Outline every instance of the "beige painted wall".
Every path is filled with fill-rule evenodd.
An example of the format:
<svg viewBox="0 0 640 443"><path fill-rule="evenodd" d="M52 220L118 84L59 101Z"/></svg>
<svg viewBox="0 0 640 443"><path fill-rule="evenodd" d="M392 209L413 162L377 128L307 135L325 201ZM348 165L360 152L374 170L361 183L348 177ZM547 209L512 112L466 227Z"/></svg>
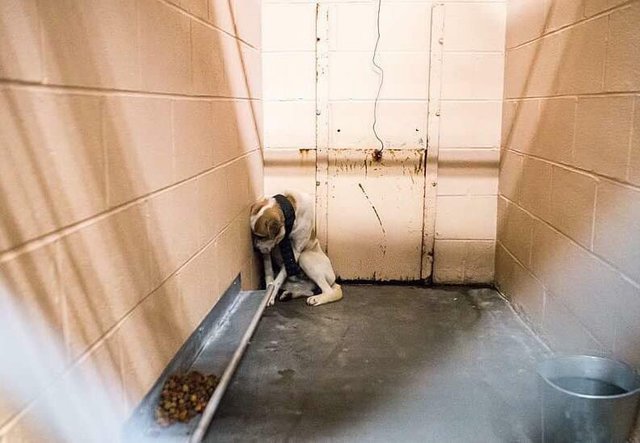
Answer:
<svg viewBox="0 0 640 443"><path fill-rule="evenodd" d="M556 350L571 352L606 352L639 366L640 359L640 169L640 2L588 0L568 2L556 1L520 0L509 2L499 211L497 261L497 283L547 337Z"/></svg>
<svg viewBox="0 0 640 443"><path fill-rule="evenodd" d="M348 278L419 279L425 183L424 170L421 164L427 139L429 77L432 72L431 53L432 9L435 4L444 3L443 63L436 68L442 85L439 128L440 157L437 185L437 208L434 279L439 282L489 282L493 280L496 211L503 77L505 5L504 1L382 1L379 60L386 73L379 106L378 129L390 154L381 165L371 161L370 150L379 147L371 129L374 99L379 81L370 61L375 40L377 0L329 1L266 0L263 5L263 41L265 136L265 193L274 193L289 185L314 193L317 185L327 196L328 251L340 275ZM316 97L316 31L316 12L319 6L328 10L327 35L327 116L315 115L320 97ZM328 171L328 190L322 190L322 177L316 176L315 157L323 122L327 121ZM370 203L358 185L365 187Z"/></svg>
<svg viewBox="0 0 640 443"><path fill-rule="evenodd" d="M130 413L189 334L240 271L247 286L255 285L258 275L252 262L247 206L262 194L260 15L260 0L187 0L59 1L9 0L0 2L0 281L37 330L62 346L61 360L39 362L51 366L37 383L32 379L21 400L11 399L0 385L0 440L4 443L19 441L55 441L55 435L39 417L54 400L58 409L71 408L65 397L65 384L89 373L97 373L94 386L105 386L121 420ZM43 331L36 327L38 318L47 326Z"/></svg>
<svg viewBox="0 0 640 443"><path fill-rule="evenodd" d="M434 263L434 280L439 283L490 283L494 277L494 264L496 209L501 119L503 79L506 2L454 2L445 2L442 80L442 96L439 134L440 142L438 166Z"/></svg>

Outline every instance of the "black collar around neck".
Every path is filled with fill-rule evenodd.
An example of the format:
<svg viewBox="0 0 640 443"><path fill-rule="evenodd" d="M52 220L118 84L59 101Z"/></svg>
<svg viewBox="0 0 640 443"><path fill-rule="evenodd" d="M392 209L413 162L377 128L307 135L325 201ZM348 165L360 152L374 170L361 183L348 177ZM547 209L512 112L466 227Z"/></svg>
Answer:
<svg viewBox="0 0 640 443"><path fill-rule="evenodd" d="M288 198L283 195L279 194L274 196L276 201L280 207L284 215L285 223L285 238L288 238L293 228L295 220L295 211L291 203Z"/></svg>
<svg viewBox="0 0 640 443"><path fill-rule="evenodd" d="M280 243L279 246L285 268L288 276L292 276L300 274L301 270L295 259L295 255L292 246L291 241L289 237L295 221L295 211L292 204L284 195L279 194L274 196L284 215L285 221L285 236Z"/></svg>

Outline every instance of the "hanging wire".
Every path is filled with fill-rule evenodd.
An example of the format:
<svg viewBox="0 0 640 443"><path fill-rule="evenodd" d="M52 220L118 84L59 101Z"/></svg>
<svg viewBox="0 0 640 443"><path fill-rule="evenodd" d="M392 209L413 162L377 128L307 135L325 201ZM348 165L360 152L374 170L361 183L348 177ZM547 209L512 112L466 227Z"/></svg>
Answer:
<svg viewBox="0 0 640 443"><path fill-rule="evenodd" d="M377 21L377 37L372 56L372 62L379 72L380 80L378 89L374 103L373 120L372 128L374 134L380 145L380 149L376 151L375 156L378 161L381 158L384 147L384 142L380 137L376 129L377 121L377 108L380 95L384 80L384 69L377 63L376 58L381 35L380 30L381 0L378 0Z"/></svg>

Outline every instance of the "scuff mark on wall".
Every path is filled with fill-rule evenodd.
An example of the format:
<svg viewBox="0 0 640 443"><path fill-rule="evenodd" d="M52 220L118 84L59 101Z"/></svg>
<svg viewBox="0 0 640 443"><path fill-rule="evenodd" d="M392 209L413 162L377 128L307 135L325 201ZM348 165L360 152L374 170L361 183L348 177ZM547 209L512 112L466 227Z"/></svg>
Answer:
<svg viewBox="0 0 640 443"><path fill-rule="evenodd" d="M386 235L386 231L383 224L379 214L375 206L366 192L362 184L358 182L358 185L371 207L376 216L381 228L384 235Z"/></svg>
<svg viewBox="0 0 640 443"><path fill-rule="evenodd" d="M421 174L422 170L423 172L424 162L424 157L423 152L420 152L419 155L419 160L417 164L415 165L414 172L417 175Z"/></svg>

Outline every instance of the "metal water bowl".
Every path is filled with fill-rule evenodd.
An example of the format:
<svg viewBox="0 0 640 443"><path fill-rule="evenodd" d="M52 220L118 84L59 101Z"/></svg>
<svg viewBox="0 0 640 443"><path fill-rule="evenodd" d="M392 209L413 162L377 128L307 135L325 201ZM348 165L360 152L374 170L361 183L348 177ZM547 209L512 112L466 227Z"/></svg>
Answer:
<svg viewBox="0 0 640 443"><path fill-rule="evenodd" d="M552 358L538 365L538 373L541 378L543 443L575 442L625 442L634 427L640 396L640 378L635 370L626 364L612 359L585 355L577 355Z"/></svg>

